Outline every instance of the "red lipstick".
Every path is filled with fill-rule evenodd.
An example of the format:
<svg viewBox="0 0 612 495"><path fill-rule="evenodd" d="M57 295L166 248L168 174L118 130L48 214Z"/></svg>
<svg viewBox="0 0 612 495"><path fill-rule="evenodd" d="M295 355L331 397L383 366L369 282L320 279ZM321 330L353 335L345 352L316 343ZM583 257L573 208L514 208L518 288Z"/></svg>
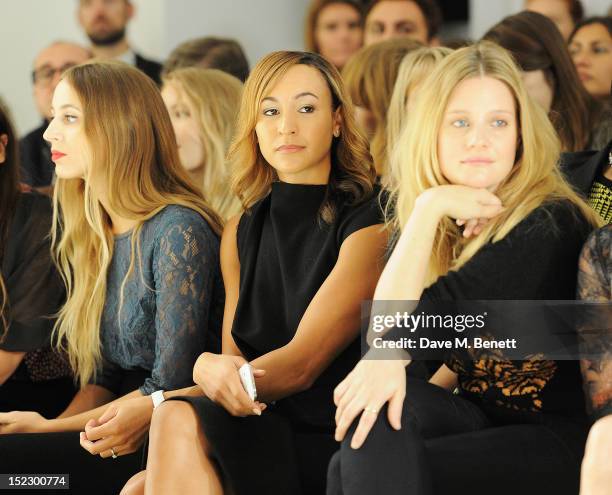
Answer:
<svg viewBox="0 0 612 495"><path fill-rule="evenodd" d="M62 158L63 157L67 155L63 153L58 151L52 151L51 156L52 161L54 161L54 162Z"/></svg>

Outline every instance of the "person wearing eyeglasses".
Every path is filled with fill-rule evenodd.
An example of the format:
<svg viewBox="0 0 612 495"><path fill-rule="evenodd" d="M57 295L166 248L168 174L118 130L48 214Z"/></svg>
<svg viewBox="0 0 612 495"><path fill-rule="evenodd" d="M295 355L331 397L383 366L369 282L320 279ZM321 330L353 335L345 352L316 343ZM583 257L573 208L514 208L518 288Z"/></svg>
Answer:
<svg viewBox="0 0 612 495"><path fill-rule="evenodd" d="M33 130L21 139L20 144L21 172L21 181L29 186L39 189L43 192L50 192L50 187L54 180L54 168L49 145L43 138L43 134L51 118L51 102L53 93L60 79L62 73L69 68L84 62L92 57L91 51L75 43L62 41L57 41L42 49L34 60L32 75L34 102L43 120L40 126Z"/></svg>

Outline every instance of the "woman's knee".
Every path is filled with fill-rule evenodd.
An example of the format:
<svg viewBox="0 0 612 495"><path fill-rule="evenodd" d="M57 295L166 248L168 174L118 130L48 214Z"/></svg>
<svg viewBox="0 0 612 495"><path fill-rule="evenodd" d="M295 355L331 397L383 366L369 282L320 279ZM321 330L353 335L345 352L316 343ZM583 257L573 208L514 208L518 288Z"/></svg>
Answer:
<svg viewBox="0 0 612 495"><path fill-rule="evenodd" d="M141 471L128 480L128 481L123 488L120 493L120 495L144 495L145 485L146 471Z"/></svg>
<svg viewBox="0 0 612 495"><path fill-rule="evenodd" d="M368 434L365 442L362 448L377 441L382 438L386 438L390 434L398 432L390 425L388 418L388 404L385 404L378 413L377 417ZM358 415L348 430L343 442L343 446L350 448L350 444L353 436L360 422L361 415ZM402 426L404 423L404 418L402 418Z"/></svg>
<svg viewBox="0 0 612 495"><path fill-rule="evenodd" d="M165 402L155 409L151 422L150 433L151 436L162 435L169 433L176 437L182 434L187 434L192 436L198 420L195 412L192 406L188 402L174 400Z"/></svg>
<svg viewBox="0 0 612 495"><path fill-rule="evenodd" d="M340 452L336 452L332 457L328 466L327 481L326 495L342 495L341 480L341 470L340 461L341 457Z"/></svg>

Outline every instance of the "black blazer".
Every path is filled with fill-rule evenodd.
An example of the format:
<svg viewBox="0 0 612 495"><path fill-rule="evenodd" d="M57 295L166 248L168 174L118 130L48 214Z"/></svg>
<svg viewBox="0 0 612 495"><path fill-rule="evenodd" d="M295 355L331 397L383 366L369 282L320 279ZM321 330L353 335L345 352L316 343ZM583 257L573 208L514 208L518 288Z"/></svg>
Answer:
<svg viewBox="0 0 612 495"><path fill-rule="evenodd" d="M21 181L33 187L45 187L51 185L53 179L54 169L54 165L51 159L50 145L43 138L43 134L49 124L44 120L41 125L22 138L19 143L20 149L21 175Z"/></svg>
<svg viewBox="0 0 612 495"><path fill-rule="evenodd" d="M560 161L560 168L571 185L586 197L589 195L593 182L606 166L610 164L610 153L612 153L612 140L610 140L606 146L600 151L587 151L568 153L562 153Z"/></svg>
<svg viewBox="0 0 612 495"><path fill-rule="evenodd" d="M160 86L161 81L160 76L162 65L158 62L146 59L139 54L135 54L136 56L136 67L146 74L152 79Z"/></svg>

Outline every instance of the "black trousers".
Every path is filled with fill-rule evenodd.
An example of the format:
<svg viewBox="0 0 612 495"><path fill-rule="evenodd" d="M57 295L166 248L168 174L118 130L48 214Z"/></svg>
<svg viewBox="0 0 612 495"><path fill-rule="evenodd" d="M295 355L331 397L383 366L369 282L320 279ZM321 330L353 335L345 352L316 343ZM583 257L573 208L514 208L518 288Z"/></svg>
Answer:
<svg viewBox="0 0 612 495"><path fill-rule="evenodd" d="M79 446L79 432L62 432L58 433L0 435L0 472L7 474L69 474L70 490L37 490L32 493L48 493L88 495L117 495L130 477L142 469L143 453L142 449L130 455L120 456L116 459L96 457ZM20 494L25 492L21 490L14 493Z"/></svg>
<svg viewBox="0 0 612 495"><path fill-rule="evenodd" d="M577 495L579 490L579 471L588 429L586 423L558 417L544 416L532 423L510 424L501 420L470 401L426 382L408 379L406 400L403 409L401 430L397 431L390 426L387 417L387 407L381 410L376 422L363 446L357 450L351 449L350 442L356 427L355 422L329 465L327 495L379 495L446 495L450 494L489 495L539 495L544 494Z"/></svg>
<svg viewBox="0 0 612 495"><path fill-rule="evenodd" d="M9 380L0 387L0 412L8 412L17 410L26 411L34 411L49 419L56 417L63 412L70 403L76 393L77 389L71 378L61 378L57 379L38 383L13 380Z"/></svg>
<svg viewBox="0 0 612 495"><path fill-rule="evenodd" d="M182 397L176 399L186 401L194 407L211 448L213 458L219 465L224 481L231 489L232 495L316 495L325 493L326 473L330 458L339 447L333 436L332 429L318 431L305 425L296 424L280 409L270 404L261 416L235 417L206 397Z"/></svg>
<svg viewBox="0 0 612 495"><path fill-rule="evenodd" d="M88 495L117 495L130 477L142 469L144 452L143 448L133 454L106 459L90 454L79 445L79 432L60 432L58 433L40 433L0 435L0 473L7 474L69 474L70 490L36 490L31 493L48 493ZM143 370L125 371L117 395L122 396L139 387L150 374ZM25 490L18 490L18 494L29 493Z"/></svg>

